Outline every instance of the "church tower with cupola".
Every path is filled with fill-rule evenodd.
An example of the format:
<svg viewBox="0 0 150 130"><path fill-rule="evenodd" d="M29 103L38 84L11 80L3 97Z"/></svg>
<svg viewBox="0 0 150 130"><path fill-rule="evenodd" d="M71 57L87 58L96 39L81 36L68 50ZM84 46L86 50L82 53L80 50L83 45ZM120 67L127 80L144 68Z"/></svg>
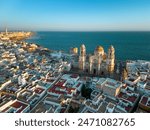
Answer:
<svg viewBox="0 0 150 130"><path fill-rule="evenodd" d="M107 72L111 73L112 72L114 71L115 63L115 50L113 46L111 45L108 50L108 53L106 62Z"/></svg>
<svg viewBox="0 0 150 130"><path fill-rule="evenodd" d="M79 69L84 71L85 69L86 55L86 48L84 44L82 44L80 48L80 52L79 61Z"/></svg>

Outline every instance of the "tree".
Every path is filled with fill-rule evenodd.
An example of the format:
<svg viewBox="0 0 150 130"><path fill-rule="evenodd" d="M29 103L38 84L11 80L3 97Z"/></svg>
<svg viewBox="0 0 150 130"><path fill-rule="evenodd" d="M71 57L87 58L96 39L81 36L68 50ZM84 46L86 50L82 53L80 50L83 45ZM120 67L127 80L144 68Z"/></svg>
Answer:
<svg viewBox="0 0 150 130"><path fill-rule="evenodd" d="M71 105L68 110L69 113L76 113L80 110L79 109L78 107L73 108Z"/></svg>
<svg viewBox="0 0 150 130"><path fill-rule="evenodd" d="M81 89L81 95L87 99L90 99L92 90L91 88L86 87L86 85L84 84Z"/></svg>

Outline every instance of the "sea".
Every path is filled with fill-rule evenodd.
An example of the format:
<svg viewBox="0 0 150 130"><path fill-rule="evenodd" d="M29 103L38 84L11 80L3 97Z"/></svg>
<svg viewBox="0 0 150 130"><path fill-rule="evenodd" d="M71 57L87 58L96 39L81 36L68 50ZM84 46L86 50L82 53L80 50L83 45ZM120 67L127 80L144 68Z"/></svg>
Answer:
<svg viewBox="0 0 150 130"><path fill-rule="evenodd" d="M115 49L115 55L117 60L146 60L150 61L150 32L46 32L42 31L44 32L35 32L34 36L26 40L27 42L34 43L38 44L51 50L56 50L60 51L69 52L70 48L73 47L77 47L79 48L81 44L85 44L87 53L94 53L95 48L99 45L103 47L106 53L108 52L109 45L113 45Z"/></svg>

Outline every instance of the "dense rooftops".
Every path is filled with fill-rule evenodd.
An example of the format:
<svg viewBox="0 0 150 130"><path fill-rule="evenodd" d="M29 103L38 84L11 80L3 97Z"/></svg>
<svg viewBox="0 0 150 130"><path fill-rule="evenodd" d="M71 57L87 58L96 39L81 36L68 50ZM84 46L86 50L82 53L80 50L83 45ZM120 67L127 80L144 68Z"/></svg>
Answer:
<svg viewBox="0 0 150 130"><path fill-rule="evenodd" d="M18 100L16 100L8 102L5 106L4 104L4 108L3 106L0 111L3 112L14 113L12 112L19 113L28 112L30 108L29 105L30 104L27 104Z"/></svg>
<svg viewBox="0 0 150 130"><path fill-rule="evenodd" d="M142 109L147 111L150 112L150 96L146 95L143 95L139 103L139 107L142 108Z"/></svg>
<svg viewBox="0 0 150 130"><path fill-rule="evenodd" d="M150 103L150 62L146 61L133 61L127 62L126 67L128 73L127 78L123 81L112 79L116 77L110 76L112 78L95 77L88 75L84 75L78 71L74 73L76 74L70 72L71 64L74 59L72 59L72 55L66 54L62 52L54 52L54 53L47 49L42 47L35 44L31 44L23 42L19 43L3 42L0 46L0 54L2 55L0 58L0 112L36 112L41 113L52 112L69 112L69 108L76 108L79 110L77 112L95 112L102 113L107 112L111 113L115 112L135 112L137 108L141 110L149 113ZM86 97L83 93L85 87L88 95L90 96Z"/></svg>

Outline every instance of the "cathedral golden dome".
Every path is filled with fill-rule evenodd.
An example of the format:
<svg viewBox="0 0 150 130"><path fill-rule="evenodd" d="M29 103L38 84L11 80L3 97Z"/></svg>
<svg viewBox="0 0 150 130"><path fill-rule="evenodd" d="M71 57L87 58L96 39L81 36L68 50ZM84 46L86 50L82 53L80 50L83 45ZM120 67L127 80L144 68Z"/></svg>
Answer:
<svg viewBox="0 0 150 130"><path fill-rule="evenodd" d="M73 53L77 54L78 52L78 48L76 47L74 48L73 49Z"/></svg>
<svg viewBox="0 0 150 130"><path fill-rule="evenodd" d="M105 53L103 56L103 60L106 60L107 56Z"/></svg>
<svg viewBox="0 0 150 130"><path fill-rule="evenodd" d="M103 53L104 52L104 48L102 46L98 46L97 45L96 50L98 53Z"/></svg>

